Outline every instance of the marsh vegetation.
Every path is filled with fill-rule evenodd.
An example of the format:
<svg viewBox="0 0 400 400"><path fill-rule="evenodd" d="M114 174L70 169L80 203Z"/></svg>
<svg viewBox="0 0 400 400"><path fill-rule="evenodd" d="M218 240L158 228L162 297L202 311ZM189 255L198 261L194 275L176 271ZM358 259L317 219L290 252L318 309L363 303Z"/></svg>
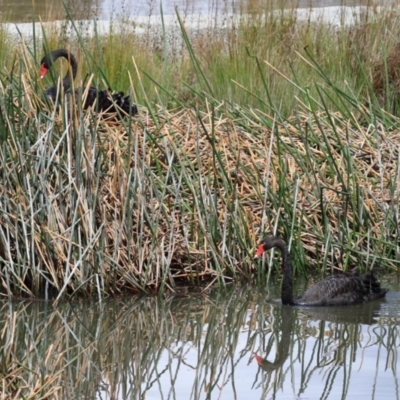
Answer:
<svg viewBox="0 0 400 400"><path fill-rule="evenodd" d="M182 286L204 290L215 284L222 287L235 280L264 280L265 269L253 264L254 246L266 232L276 231L290 243L295 263L295 274L359 268L363 272L376 263L389 270L399 269L399 233L400 135L396 102L390 79L383 79L380 94L374 85L376 70L389 78L390 55L398 37L400 15L394 8L378 13L365 13L354 26L333 27L322 23L303 23L289 12L273 13L253 5L233 24L221 30L216 26L193 34L180 18L180 41L169 41L165 25L156 33L136 34L134 29L112 30L105 36L80 31L80 24L68 20L73 36L48 28L42 39L15 46L5 32L1 35L0 208L1 296L67 299L75 295L101 297L126 293L180 291ZM139 115L115 122L79 107L54 106L43 98L44 89L57 81L58 73L65 74L66 63L44 84L39 79L39 61L46 52L58 48L67 48L75 54L80 64L76 84L85 83L129 92L139 106Z"/></svg>

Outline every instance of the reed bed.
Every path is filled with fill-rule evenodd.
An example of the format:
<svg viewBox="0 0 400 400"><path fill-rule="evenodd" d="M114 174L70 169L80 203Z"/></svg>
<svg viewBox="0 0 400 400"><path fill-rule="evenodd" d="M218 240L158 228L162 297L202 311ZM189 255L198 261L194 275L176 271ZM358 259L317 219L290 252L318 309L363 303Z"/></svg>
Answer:
<svg viewBox="0 0 400 400"><path fill-rule="evenodd" d="M400 135L398 131L386 131L382 123L375 126L348 121L339 114L304 112L289 120L269 118L256 110L235 111L236 117L223 105L210 105L208 110L183 109L178 111L156 110L122 122L108 121L78 110L74 116L52 109L33 115L24 110L24 105L14 100L4 118L7 133L0 154L2 164L0 238L3 269L1 275L3 296L62 297L69 295L100 296L130 292L152 292L167 288L173 290L182 285L200 286L216 283L224 285L232 279L249 279L254 273L253 248L265 232L277 231L292 242L292 251L299 269L316 265L324 269L367 268L377 262L396 268L399 238L398 225L400 167L398 154ZM36 105L41 99L26 87L23 103ZM3 96L17 98L3 86Z"/></svg>
<svg viewBox="0 0 400 400"><path fill-rule="evenodd" d="M11 65L3 72L0 89L1 112L0 127L0 264L1 296L6 297L32 297L64 299L74 296L99 297L129 293L157 293L164 290L179 291L184 287L207 289L216 284L223 287L232 281L262 279L266 268L254 264L253 257L255 244L267 233L276 232L288 241L295 260L295 272L347 270L354 268L365 270L377 264L395 270L399 265L399 233L400 139L398 119L383 109L379 93L364 97L353 87L344 87L329 75L313 54L294 52L299 61L318 82L310 89L308 80L301 82L295 73L248 54L254 69L251 75L262 84L257 89L234 82L235 87L256 101L240 104L220 93L211 78L217 76L203 63L202 54L179 19L185 52L182 56L182 70L191 69L195 85L184 85L191 98L180 96L167 85L168 73L159 82L137 66L131 74L126 71L132 96L143 103L138 116L118 120L87 111L63 101L55 105L44 100L42 84L37 81L37 62L42 56L37 47L19 47ZM105 54L97 65L90 50L93 42L83 40L77 29L77 45L86 64L93 66L95 73L84 80L108 87L104 72ZM295 105L289 117L265 79L265 67L274 73L275 80L289 85ZM43 45L54 48L53 37L47 37ZM159 104L148 96L149 92L158 94ZM153 85L150 92L144 77L150 78ZM361 68L360 73L366 83L366 71ZM96 38L98 48L104 39ZM175 109L164 105L179 104Z"/></svg>

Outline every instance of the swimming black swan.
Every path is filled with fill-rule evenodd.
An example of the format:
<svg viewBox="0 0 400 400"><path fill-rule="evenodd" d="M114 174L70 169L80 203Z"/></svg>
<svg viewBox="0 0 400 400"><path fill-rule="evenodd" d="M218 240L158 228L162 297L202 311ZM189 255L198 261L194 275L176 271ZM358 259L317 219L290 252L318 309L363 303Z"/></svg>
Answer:
<svg viewBox="0 0 400 400"><path fill-rule="evenodd" d="M273 236L264 238L258 246L255 258L259 258L266 251L275 247L279 249L282 255L283 279L281 297L283 305L323 306L333 306L359 304L384 297L388 290L380 287L380 283L371 270L361 275L356 273L332 275L319 282L309 289L301 296L293 298L292 287L292 273L291 258L286 243L279 238Z"/></svg>
<svg viewBox="0 0 400 400"><path fill-rule="evenodd" d="M75 96L82 96L86 90L88 91L82 108L86 109L91 106L95 105L95 111L99 112L106 111L110 113L115 113L116 111L115 104L126 113L132 115L137 114L138 111L136 105L132 104L129 95L125 96L123 92L111 93L107 90L100 90L94 87L87 88L83 87L75 90ZM62 81L63 88L65 94L69 91L71 84L71 75L72 73L72 80L75 79L77 72L77 62L73 54L64 49L58 49L44 56L40 63L41 67L41 79L45 76L54 62L59 58L62 57L68 60L71 68L71 73L68 71ZM45 91L46 96L55 102L57 95L57 86L53 86Z"/></svg>

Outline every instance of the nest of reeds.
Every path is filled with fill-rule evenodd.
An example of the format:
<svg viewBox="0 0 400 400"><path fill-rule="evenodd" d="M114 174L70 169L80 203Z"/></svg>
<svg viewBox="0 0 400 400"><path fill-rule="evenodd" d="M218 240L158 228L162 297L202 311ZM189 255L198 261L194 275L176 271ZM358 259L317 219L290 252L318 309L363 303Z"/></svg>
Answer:
<svg viewBox="0 0 400 400"><path fill-rule="evenodd" d="M177 290L180 285L200 287L252 277L257 270L253 260L253 248L263 234L276 228L286 240L294 239L292 251L299 268L319 266L325 269L346 269L353 265L367 265L372 253L378 253L390 263L397 258L395 242L399 236L393 212L398 196L398 153L400 134L395 130L389 132L381 125L365 126L336 114L299 112L295 119L279 122L255 110L228 110L224 104L210 106L204 110L182 109L178 111L152 110L152 114L119 121L105 119L95 113L50 108L26 85L25 95L19 98L3 87L1 96L12 99L2 114L5 128L1 157L2 164L0 233L1 281L3 295L42 297L73 295L99 296L133 292L156 292L162 288Z"/></svg>

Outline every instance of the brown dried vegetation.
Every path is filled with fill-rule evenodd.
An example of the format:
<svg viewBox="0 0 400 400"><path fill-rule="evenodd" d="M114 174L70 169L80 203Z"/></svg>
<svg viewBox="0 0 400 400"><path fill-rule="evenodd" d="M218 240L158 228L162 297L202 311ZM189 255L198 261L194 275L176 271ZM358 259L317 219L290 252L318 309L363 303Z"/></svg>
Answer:
<svg viewBox="0 0 400 400"><path fill-rule="evenodd" d="M301 242L305 250L303 262L314 266L324 253L331 253L327 268L341 268L359 264L372 252L382 252L382 256L393 258L392 247L385 241L397 240L396 224L385 224L397 202L399 194L398 151L400 144L400 131L386 132L382 126L366 127L345 121L339 114L300 114L295 120L274 124L274 129L260 125L259 114L252 119L230 117L221 106L199 113L187 109L174 112L160 111L154 120L144 113L130 125L104 122L89 115L83 120L74 120L66 128L59 117L41 128L41 136L21 146L11 134L7 141L7 154L3 153L2 210L0 221L2 270L19 271L18 282L10 286L9 275L3 273L0 277L4 295L44 296L46 291L101 295L144 291L157 291L164 286L174 290L181 284L200 285L238 278L248 278L253 273L252 248L265 231L271 231L275 223L287 236L292 228L299 243L296 251L301 262ZM333 244L326 242L327 234Z"/></svg>

